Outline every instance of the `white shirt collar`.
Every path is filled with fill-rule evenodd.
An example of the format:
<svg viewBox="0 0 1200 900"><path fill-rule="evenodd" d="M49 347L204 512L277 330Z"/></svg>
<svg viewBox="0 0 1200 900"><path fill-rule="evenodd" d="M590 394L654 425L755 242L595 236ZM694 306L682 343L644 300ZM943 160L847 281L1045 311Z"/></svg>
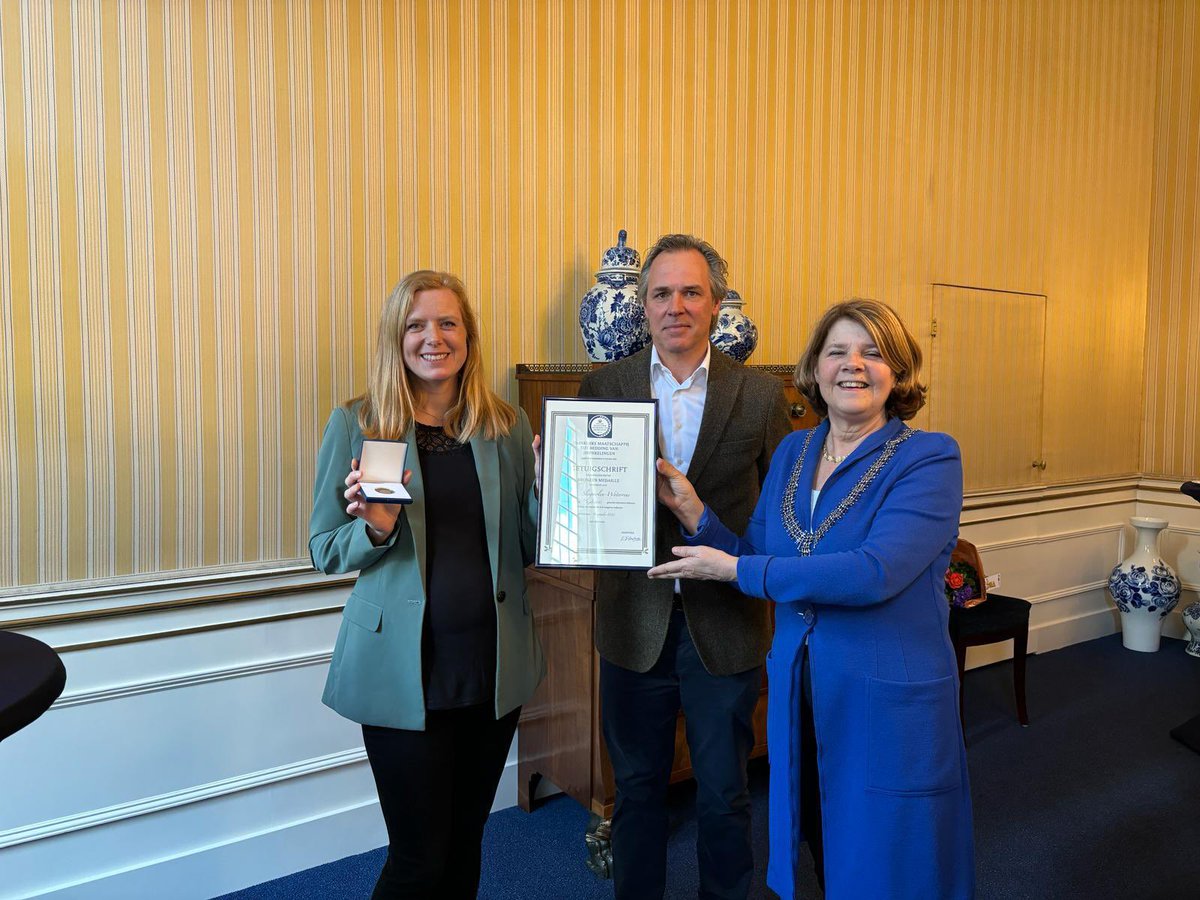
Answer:
<svg viewBox="0 0 1200 900"><path fill-rule="evenodd" d="M664 374L674 380L674 376L670 369L662 363L656 346L652 345L650 365L652 376L657 373ZM704 358L694 372L678 384L682 385L696 378L699 373L703 371L706 379L709 370L712 348L711 342L707 342L706 352Z"/></svg>

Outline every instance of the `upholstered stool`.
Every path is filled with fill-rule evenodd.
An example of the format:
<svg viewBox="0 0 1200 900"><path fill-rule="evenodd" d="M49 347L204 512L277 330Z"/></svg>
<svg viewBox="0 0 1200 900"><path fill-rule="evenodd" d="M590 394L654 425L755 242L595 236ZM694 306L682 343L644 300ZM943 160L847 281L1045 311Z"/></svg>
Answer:
<svg viewBox="0 0 1200 900"><path fill-rule="evenodd" d="M66 673L62 661L55 651L40 641L19 633L0 631L0 740L5 739L41 716L61 694L65 685Z"/></svg>

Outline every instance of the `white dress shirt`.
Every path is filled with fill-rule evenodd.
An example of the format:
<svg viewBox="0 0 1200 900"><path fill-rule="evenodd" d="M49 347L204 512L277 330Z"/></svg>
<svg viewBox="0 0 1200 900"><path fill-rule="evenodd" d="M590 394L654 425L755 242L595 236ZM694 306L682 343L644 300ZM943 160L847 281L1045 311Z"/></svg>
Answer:
<svg viewBox="0 0 1200 900"><path fill-rule="evenodd" d="M658 400L659 439L662 456L683 473L687 474L694 452L705 405L711 350L710 345L704 358L695 371L682 382L677 381L669 368L661 363L656 347L652 349L650 368L651 396Z"/></svg>
<svg viewBox="0 0 1200 900"><path fill-rule="evenodd" d="M659 442L663 457L683 473L687 473L695 448L707 394L707 381L712 348L710 344L702 362L692 374L681 383L676 380L670 369L661 363L656 346L652 350L650 368L651 396L658 400ZM674 592L678 595L681 591L680 579L675 579Z"/></svg>

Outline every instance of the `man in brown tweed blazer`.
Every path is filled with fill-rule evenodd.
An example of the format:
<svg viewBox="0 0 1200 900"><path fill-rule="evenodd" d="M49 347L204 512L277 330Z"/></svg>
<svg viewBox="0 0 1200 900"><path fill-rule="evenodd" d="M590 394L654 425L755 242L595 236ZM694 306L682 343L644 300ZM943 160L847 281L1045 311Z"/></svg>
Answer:
<svg viewBox="0 0 1200 900"><path fill-rule="evenodd" d="M729 584L706 581L651 581L642 572L602 571L597 580L596 645L601 657L602 726L617 785L612 837L615 892L619 900L663 897L668 823L665 799L672 762L676 716L683 709L692 764L697 781L698 853L701 898L746 898L753 870L746 763L753 745L752 718L770 638L767 604L744 596ZM726 263L709 244L689 235L665 235L648 251L637 287L649 324L653 347L585 375L579 396L597 398L657 398L659 411L659 454L684 472L721 521L740 534L746 527L775 447L790 430L780 381L739 364L709 344L709 334L726 289ZM672 560L671 547L681 543L676 519L660 505L657 520L656 560Z"/></svg>

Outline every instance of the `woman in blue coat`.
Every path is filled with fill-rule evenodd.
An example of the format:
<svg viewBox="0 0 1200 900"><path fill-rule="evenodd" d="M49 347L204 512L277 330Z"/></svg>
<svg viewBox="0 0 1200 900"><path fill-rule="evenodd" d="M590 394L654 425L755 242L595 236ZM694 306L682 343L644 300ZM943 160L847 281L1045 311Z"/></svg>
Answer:
<svg viewBox="0 0 1200 900"><path fill-rule="evenodd" d="M735 536L707 511L684 476L660 459L660 499L678 515L687 545L674 550L678 559L650 570L651 577L734 580L743 594L776 602L774 641L768 659L770 792L768 885L783 898L794 897L799 845L807 839L828 898L966 898L974 894L972 818L965 752L957 704L956 660L948 635L944 577L957 534L962 498L962 472L958 446L948 435L915 431L905 424L924 404L920 348L892 309L876 301L855 299L831 307L819 322L796 368L796 384L824 420L816 428L792 434L776 450L758 505L744 537Z"/></svg>
<svg viewBox="0 0 1200 900"><path fill-rule="evenodd" d="M525 414L502 401L486 384L477 323L461 281L446 273L419 270L403 279L384 303L366 394L332 411L319 452L309 546L314 566L327 573L360 572L343 614L323 698L338 713L360 724L389 836L389 853L372 897L474 898L479 880L481 838L523 704L528 700L546 670L525 591L524 569L533 559L536 541L533 439ZM405 506L366 501L358 465L364 437L407 441L406 483L413 502Z"/></svg>

